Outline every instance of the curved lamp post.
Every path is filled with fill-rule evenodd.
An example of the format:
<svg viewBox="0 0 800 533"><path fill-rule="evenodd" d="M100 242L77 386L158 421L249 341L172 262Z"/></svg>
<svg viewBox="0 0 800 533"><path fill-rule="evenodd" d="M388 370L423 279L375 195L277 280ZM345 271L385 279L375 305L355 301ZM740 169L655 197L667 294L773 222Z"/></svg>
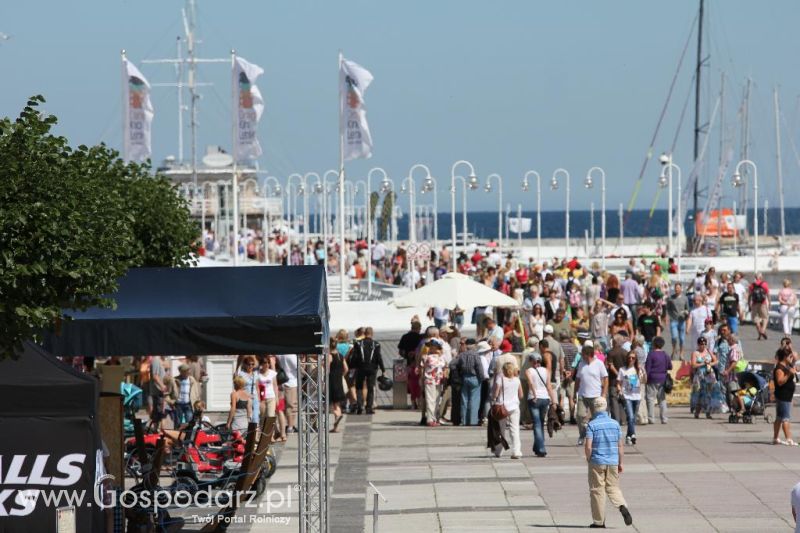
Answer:
<svg viewBox="0 0 800 533"><path fill-rule="evenodd" d="M430 170L425 164L417 163L410 168L408 175L403 181L401 185L401 191L407 179L410 183L409 189L408 187L410 207L410 223L409 227L410 235L410 242L416 243L416 214L414 201L415 197L416 182L414 181L413 176L414 171L418 168L424 169L426 172L426 180L432 176Z"/></svg>
<svg viewBox="0 0 800 533"><path fill-rule="evenodd" d="M559 186L558 174L562 174L565 176L566 186L566 199L565 222L565 259L569 261L569 246L570 224L570 176L568 171L562 168L557 168L554 172L551 179L551 190L557 190Z"/></svg>
<svg viewBox="0 0 800 533"><path fill-rule="evenodd" d="M679 276L681 272L682 248L681 238L682 236L682 225L683 221L681 212L682 174L680 167L672 162L672 153L668 154L662 154L660 161L662 165L662 172L659 181L659 187L669 187L669 199L668 203L669 219L668 227L669 237L669 255L677 253L677 265ZM672 203L673 173L673 168L677 173L677 232L676 243L673 243L673 235L672 226L673 222Z"/></svg>
<svg viewBox="0 0 800 533"><path fill-rule="evenodd" d="M536 177L537 203L537 261L540 265L542 260L541 257L541 176L536 170L529 170L523 175L522 188L523 192L528 192L530 187L529 184L529 176L532 175Z"/></svg>
<svg viewBox="0 0 800 533"><path fill-rule="evenodd" d="M502 257L503 241L503 213L502 204L503 196L502 177L496 173L492 173L487 176L486 181L485 190L488 194L492 192L492 187L491 182L492 178L496 178L498 185L498 251Z"/></svg>
<svg viewBox="0 0 800 533"><path fill-rule="evenodd" d="M433 194L433 233L434 241L433 248L438 255L438 203L437 194L438 184L436 179L432 176L428 175L423 183L421 193L432 192Z"/></svg>
<svg viewBox="0 0 800 533"><path fill-rule="evenodd" d="M596 171L600 173L601 181L601 269L605 271L606 251L605 245L606 239L606 188L605 183L606 175L604 170L600 167L594 165L587 173L584 184L587 189L593 188L594 184L592 174Z"/></svg>
<svg viewBox="0 0 800 533"><path fill-rule="evenodd" d="M754 255L753 260L754 276L758 271L758 191L758 181L757 166L752 160L742 160L736 165L733 177L733 186L738 187L743 186L745 182L740 172L740 167L743 165L748 165L752 167L753 171L753 205L755 206L754 213Z"/></svg>
<svg viewBox="0 0 800 533"><path fill-rule="evenodd" d="M470 172L468 179L470 184L477 181L474 166L469 162L465 160L459 160L454 163L451 168L451 185L450 189L451 195L451 222L452 260L452 270L454 273L457 269L457 253L455 207L455 190L456 168L460 165L468 165ZM466 241L466 231L463 239Z"/></svg>

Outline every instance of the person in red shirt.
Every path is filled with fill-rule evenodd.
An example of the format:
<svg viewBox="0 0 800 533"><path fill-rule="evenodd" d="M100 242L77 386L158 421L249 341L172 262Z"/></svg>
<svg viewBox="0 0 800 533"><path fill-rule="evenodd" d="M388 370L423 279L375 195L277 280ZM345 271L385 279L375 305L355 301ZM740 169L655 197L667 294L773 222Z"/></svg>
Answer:
<svg viewBox="0 0 800 533"><path fill-rule="evenodd" d="M577 257L573 257L567 264L567 266L570 271L574 270L580 266Z"/></svg>
<svg viewBox="0 0 800 533"><path fill-rule="evenodd" d="M475 253L472 255L471 260L473 264L479 264L483 257L479 249L476 249Z"/></svg>
<svg viewBox="0 0 800 533"><path fill-rule="evenodd" d="M748 302L752 318L757 328L758 334L757 340L767 339L766 330L768 322L769 312L769 288L767 282L763 280L762 274L756 273L754 282L750 285L749 290Z"/></svg>
<svg viewBox="0 0 800 533"><path fill-rule="evenodd" d="M520 285L527 283L529 276L529 272L527 266L521 265L516 271L515 276Z"/></svg>

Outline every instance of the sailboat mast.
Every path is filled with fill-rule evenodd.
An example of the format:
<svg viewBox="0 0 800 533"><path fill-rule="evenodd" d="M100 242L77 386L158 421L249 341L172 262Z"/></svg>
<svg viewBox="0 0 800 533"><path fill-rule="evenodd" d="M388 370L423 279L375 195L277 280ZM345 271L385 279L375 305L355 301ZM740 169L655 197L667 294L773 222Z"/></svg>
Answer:
<svg viewBox="0 0 800 533"><path fill-rule="evenodd" d="M197 91L196 80L197 65L195 53L195 41L194 37L195 25L195 4L194 0L187 0L188 13L184 12L184 21L187 45L188 71L188 88L190 95L190 117L192 178L194 187L196 191L198 185L197 170L197 103L199 96Z"/></svg>
<svg viewBox="0 0 800 533"><path fill-rule="evenodd" d="M697 51L696 62L695 85L695 106L694 129L694 147L693 154L695 163L697 162L700 146L699 139L701 131L700 118L701 78L701 68L703 60L702 55L703 22L704 10L704 0L700 0L699 6ZM699 178L694 181L693 196L693 203L694 217L696 222L698 215L698 196Z"/></svg>
<svg viewBox="0 0 800 533"><path fill-rule="evenodd" d="M781 151L781 142L779 116L779 101L777 86L774 90L775 133L776 137L776 160L779 195L780 219L780 227L781 235L780 246L784 247L785 235L784 198Z"/></svg>

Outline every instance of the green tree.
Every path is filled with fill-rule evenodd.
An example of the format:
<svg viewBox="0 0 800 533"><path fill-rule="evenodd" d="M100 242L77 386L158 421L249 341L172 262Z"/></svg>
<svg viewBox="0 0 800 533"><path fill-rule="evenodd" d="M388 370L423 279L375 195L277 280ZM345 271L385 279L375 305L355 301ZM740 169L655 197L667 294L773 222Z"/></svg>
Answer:
<svg viewBox="0 0 800 533"><path fill-rule="evenodd" d="M396 196L394 191L390 191L385 195L382 207L379 231L379 235L378 240L389 240L389 226L391 222L394 206L395 196Z"/></svg>
<svg viewBox="0 0 800 533"><path fill-rule="evenodd" d="M31 97L17 120L0 119L0 231L0 327L4 334L0 340L0 357L10 356L22 341L35 338L42 330L57 327L63 317L63 310L82 310L94 306L112 306L118 279L132 266L174 266L187 263L193 240L199 231L189 218L186 207L164 179L148 177L147 166L126 164L105 146L71 148L66 138L50 133L58 119L41 113L38 108L45 98Z"/></svg>

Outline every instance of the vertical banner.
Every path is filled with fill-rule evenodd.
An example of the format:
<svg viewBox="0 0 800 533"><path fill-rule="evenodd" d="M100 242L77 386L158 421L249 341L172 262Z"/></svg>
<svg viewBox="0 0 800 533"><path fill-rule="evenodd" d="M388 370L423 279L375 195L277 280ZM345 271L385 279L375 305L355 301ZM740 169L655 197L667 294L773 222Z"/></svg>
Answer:
<svg viewBox="0 0 800 533"><path fill-rule="evenodd" d="M124 160L139 162L149 159L151 155L151 125L154 113L150 97L150 86L148 82L135 65L123 57L124 89L124 105L126 106L123 125L124 149Z"/></svg>
<svg viewBox="0 0 800 533"><path fill-rule="evenodd" d="M348 160L364 158L370 158L372 154L372 141L366 117L366 110L364 104L364 93L373 80L372 74L357 63L344 59L340 62L340 98L342 99L341 108L343 112L342 129L343 145L343 160Z"/></svg>
<svg viewBox="0 0 800 533"><path fill-rule="evenodd" d="M237 161L244 159L255 159L263 153L257 137L257 129L264 107L263 98L254 81L264 72L262 68L245 60L241 57L235 56L234 64L233 82L235 86L235 91L238 97L235 101L236 107L234 118L235 122L234 155Z"/></svg>

